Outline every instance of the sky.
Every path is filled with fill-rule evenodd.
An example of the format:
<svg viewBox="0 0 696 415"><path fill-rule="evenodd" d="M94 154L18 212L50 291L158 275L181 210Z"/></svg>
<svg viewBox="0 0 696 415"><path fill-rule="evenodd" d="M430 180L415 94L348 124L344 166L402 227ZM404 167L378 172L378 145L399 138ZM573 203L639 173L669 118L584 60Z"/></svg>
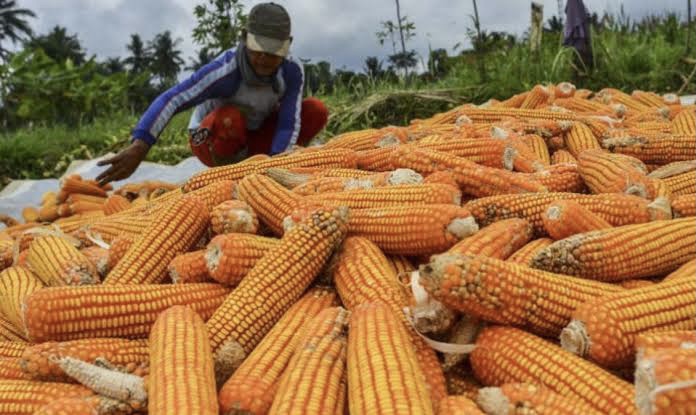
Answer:
<svg viewBox="0 0 696 415"><path fill-rule="evenodd" d="M76 34L89 55L96 55L98 59L127 55L126 45L132 33L138 33L146 41L166 30L170 30L175 38L181 38L180 48L187 62L195 53L198 48L191 39L191 33L196 23L193 13L194 6L206 0L17 0L17 6L32 9L38 16L29 22L37 34L47 33L56 25L66 26L70 34ZM391 44L380 46L375 35L381 21L396 20L395 2L390 0L275 0L287 8L291 17L294 40L291 50L292 56L310 59L314 62L324 60L331 62L333 67L361 71L365 57L374 55L384 60L391 52ZM471 0L400 0L402 15L406 15L416 24L416 36L406 47L415 49L426 61L429 48L445 48L451 53L457 43L468 46L466 29L472 26L473 6ZM530 19L530 0L478 0L481 29L521 34L528 30ZM618 13L622 3L629 17L637 18L649 14L660 14L675 10L685 16L687 0L584 0L590 11ZM544 20L559 12L558 0L536 0L544 5ZM242 0L247 11L260 0Z"/></svg>

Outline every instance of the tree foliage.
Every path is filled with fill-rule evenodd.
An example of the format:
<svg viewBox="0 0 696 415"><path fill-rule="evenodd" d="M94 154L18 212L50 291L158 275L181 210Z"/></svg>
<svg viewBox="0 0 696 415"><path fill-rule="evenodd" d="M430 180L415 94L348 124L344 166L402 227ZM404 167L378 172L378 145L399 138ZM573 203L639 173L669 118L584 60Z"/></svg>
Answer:
<svg viewBox="0 0 696 415"><path fill-rule="evenodd" d="M68 35L67 28L57 25L47 34L38 36L25 43L25 49L32 49L41 48L46 54L50 58L58 62L63 62L69 59L76 65L82 65L86 59L86 54L76 34Z"/></svg>
<svg viewBox="0 0 696 415"><path fill-rule="evenodd" d="M237 45L241 39L242 31L246 23L246 14L244 13L243 6L240 0L206 0L206 2L195 7L194 12L197 22L192 34L193 41L203 48L203 53L214 56L224 51Z"/></svg>
<svg viewBox="0 0 696 415"><path fill-rule="evenodd" d="M22 8L18 8L15 0L0 0L0 58L6 57L9 52L2 44L5 39L13 43L16 43L31 37L33 33L27 19L31 17L36 17L34 12L28 9Z"/></svg>

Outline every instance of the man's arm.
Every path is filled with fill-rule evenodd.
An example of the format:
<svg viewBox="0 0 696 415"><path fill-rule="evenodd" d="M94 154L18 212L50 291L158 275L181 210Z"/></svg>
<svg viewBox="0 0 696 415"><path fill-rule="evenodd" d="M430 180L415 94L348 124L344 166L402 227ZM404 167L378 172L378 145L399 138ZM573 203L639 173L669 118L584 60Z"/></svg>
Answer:
<svg viewBox="0 0 696 415"><path fill-rule="evenodd" d="M280 102L278 123L271 147L271 155L281 153L285 151L296 143L300 131L301 123L301 112L302 96L304 77L302 66L294 61L290 60L282 66L284 79L286 84L286 90L284 95Z"/></svg>

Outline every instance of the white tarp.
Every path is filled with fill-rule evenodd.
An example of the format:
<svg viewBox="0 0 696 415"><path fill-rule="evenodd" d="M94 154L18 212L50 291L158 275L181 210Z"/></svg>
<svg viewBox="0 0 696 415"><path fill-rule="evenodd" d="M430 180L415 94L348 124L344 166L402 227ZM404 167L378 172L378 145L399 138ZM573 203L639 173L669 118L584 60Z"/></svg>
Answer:
<svg viewBox="0 0 696 415"><path fill-rule="evenodd" d="M40 207L41 197L46 191L59 191L59 179L45 179L43 180L14 180L0 192L0 213L7 214L23 222L21 213L23 208L29 206ZM165 165L149 162L143 162L132 176L125 180L112 182L115 189L129 182L138 182L148 180L159 180L174 183L181 183L195 173L208 168L195 157L190 157L173 166ZM109 166L97 166L98 161L113 156L113 154L108 154L99 158L90 160L75 160L68 168L65 175L78 174L85 178L90 179L94 178Z"/></svg>

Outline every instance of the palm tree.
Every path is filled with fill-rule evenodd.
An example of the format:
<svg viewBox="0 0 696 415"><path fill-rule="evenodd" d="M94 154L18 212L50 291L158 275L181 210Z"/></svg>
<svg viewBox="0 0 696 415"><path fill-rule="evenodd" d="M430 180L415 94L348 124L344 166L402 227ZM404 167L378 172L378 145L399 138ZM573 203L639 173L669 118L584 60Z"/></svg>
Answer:
<svg viewBox="0 0 696 415"><path fill-rule="evenodd" d="M51 58L57 62L65 62L68 58L76 65L82 65L85 61L85 53L76 34L68 35L66 27L55 26L52 31L45 35L39 36L27 42L25 46L28 49L40 48Z"/></svg>
<svg viewBox="0 0 696 415"><path fill-rule="evenodd" d="M161 87L166 87L176 82L176 78L185 62L181 57L182 51L175 48L183 40L179 39L172 39L170 31L166 31L156 35L152 41L148 42L148 48L152 57L150 68L153 74L159 77Z"/></svg>
<svg viewBox="0 0 696 415"><path fill-rule="evenodd" d="M1 44L4 39L8 39L13 43L21 41L26 37L31 37L33 33L26 19L29 17L36 17L35 13L28 9L17 8L15 0L0 0L0 57L4 57L9 51L2 46Z"/></svg>
<svg viewBox="0 0 696 415"><path fill-rule="evenodd" d="M203 48L199 49L195 58L190 58L190 64L183 69L188 70L196 71L202 67L209 63L216 58L215 54L207 48Z"/></svg>
<svg viewBox="0 0 696 415"><path fill-rule="evenodd" d="M129 66L130 72L137 74L141 73L148 69L152 58L149 52L146 48L142 40L138 34L131 34L131 42L125 47L129 50L130 54L124 61L125 64Z"/></svg>

